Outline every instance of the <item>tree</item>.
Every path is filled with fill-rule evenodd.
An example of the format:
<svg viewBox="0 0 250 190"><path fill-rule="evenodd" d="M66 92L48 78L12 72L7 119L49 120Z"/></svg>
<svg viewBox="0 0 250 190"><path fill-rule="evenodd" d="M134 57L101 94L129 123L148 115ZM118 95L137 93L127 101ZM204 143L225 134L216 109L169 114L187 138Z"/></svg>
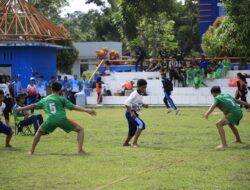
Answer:
<svg viewBox="0 0 250 190"><path fill-rule="evenodd" d="M58 41L57 44L59 45L71 47L73 48L69 50L59 50L57 53L57 69L62 73L71 74L71 70L74 63L77 60L78 56L79 53L77 49L74 49L72 41Z"/></svg>
<svg viewBox="0 0 250 190"><path fill-rule="evenodd" d="M229 16L224 17L220 24L214 23L213 27L204 34L203 38L203 42L202 46L206 54L220 56L220 55L243 56L250 58L250 38L249 40L250 32L250 18L249 14L250 8L250 1L237 1L237 3L232 0L224 0L225 5L225 9Z"/></svg>

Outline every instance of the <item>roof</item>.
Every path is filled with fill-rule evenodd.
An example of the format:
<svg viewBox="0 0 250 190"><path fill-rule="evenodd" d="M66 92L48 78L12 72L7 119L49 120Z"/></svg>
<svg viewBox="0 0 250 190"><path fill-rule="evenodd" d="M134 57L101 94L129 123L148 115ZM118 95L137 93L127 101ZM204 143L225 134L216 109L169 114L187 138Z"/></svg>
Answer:
<svg viewBox="0 0 250 190"><path fill-rule="evenodd" d="M54 48L59 50L68 49L75 49L72 47L64 46L47 43L39 42L0 42L0 47L43 47Z"/></svg>
<svg viewBox="0 0 250 190"><path fill-rule="evenodd" d="M35 8L25 0L2 0L0 3L0 41L44 41L48 42L56 40L66 40L70 39L70 35L66 29L62 26L58 26L49 20L44 16Z"/></svg>

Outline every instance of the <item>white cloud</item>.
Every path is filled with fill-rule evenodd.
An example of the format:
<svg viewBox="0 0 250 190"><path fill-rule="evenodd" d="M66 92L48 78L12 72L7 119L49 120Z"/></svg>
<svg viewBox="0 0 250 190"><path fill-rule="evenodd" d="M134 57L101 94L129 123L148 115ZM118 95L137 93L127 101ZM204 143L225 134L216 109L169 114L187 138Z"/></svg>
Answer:
<svg viewBox="0 0 250 190"><path fill-rule="evenodd" d="M86 2L86 0L68 0L69 4L69 6L63 8L62 11L61 16L65 16L68 13L73 13L75 11L87 12L91 9L100 10L100 7L97 6L93 3L89 4L85 4Z"/></svg>

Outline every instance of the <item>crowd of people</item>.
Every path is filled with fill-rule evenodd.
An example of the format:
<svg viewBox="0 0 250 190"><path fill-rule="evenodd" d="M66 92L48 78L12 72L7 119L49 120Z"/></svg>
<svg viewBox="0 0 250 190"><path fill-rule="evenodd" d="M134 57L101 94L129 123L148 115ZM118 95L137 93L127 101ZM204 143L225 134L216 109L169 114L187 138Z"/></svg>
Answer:
<svg viewBox="0 0 250 190"><path fill-rule="evenodd" d="M76 99L75 94L89 88L90 83L87 81L85 76L83 76L81 82L75 74L73 79L69 80L66 75L63 79L59 74L57 78L53 76L50 79L50 81L46 81L44 77L38 73L35 73L33 77L31 77L28 85L25 88L20 81L18 75L15 75L12 80L10 76L6 75L0 75L0 89L4 94L4 102L5 106L1 113L4 116L6 125L9 125L10 114L12 114L12 110L25 105L30 105L35 103L52 93L51 88L54 83L57 82L61 84L62 88L60 92L62 96L66 98L74 104L76 103ZM31 116L27 111L14 113L15 122L18 126L18 132L22 132L24 126L33 124L35 133L37 131L39 126L43 121L42 115L38 114L34 114L34 109L31 109Z"/></svg>
<svg viewBox="0 0 250 190"><path fill-rule="evenodd" d="M203 54L199 62L194 56L191 61L184 61L183 56L174 56L169 62L168 58L162 58L162 61L158 62L151 60L148 67L145 71L149 72L158 71L161 73L165 73L169 75L170 80L174 83L175 86L186 87L192 86L196 88L205 87L206 85L204 81L205 79L210 80L226 77L228 72L231 67L231 61L228 59L224 59L221 63L214 59L207 60Z"/></svg>

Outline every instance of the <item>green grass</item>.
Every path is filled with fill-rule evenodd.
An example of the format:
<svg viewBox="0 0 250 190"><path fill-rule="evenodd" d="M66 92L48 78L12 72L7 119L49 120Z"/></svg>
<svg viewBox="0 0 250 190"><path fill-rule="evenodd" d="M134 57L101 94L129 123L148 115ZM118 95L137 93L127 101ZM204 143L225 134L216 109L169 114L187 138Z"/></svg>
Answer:
<svg viewBox="0 0 250 190"><path fill-rule="evenodd" d="M227 190L231 189L238 190L246 190L250 188L250 114L246 113L239 127L240 133L244 144L232 144L233 138L230 128L226 127L226 135L230 148L224 151L215 151L214 147L219 144L219 137L214 123L223 115L215 114L211 116L209 121L204 120L200 115L208 108L181 108L180 115L166 114L165 108L151 108L143 111L139 114L148 126L139 140L141 148L121 147L127 133L127 122L124 116L124 108L99 108L97 117L93 117L77 112L68 112L68 117L77 122L85 128L85 149L91 153L87 155L77 155L76 133L65 134L62 130L58 129L50 135L42 137L34 156L30 156L25 153L31 148L32 136L14 136L12 140L13 149L3 148L4 135L0 135L1 144L0 153L0 189L9 190L16 189L21 190L42 189L65 190L72 189L91 190L121 178L129 176L127 180L119 182L107 188L117 190L155 190L206 189L211 190L220 189ZM169 162L174 162L171 166L136 175L141 171L160 166ZM175 163L180 160L184 162Z"/></svg>

